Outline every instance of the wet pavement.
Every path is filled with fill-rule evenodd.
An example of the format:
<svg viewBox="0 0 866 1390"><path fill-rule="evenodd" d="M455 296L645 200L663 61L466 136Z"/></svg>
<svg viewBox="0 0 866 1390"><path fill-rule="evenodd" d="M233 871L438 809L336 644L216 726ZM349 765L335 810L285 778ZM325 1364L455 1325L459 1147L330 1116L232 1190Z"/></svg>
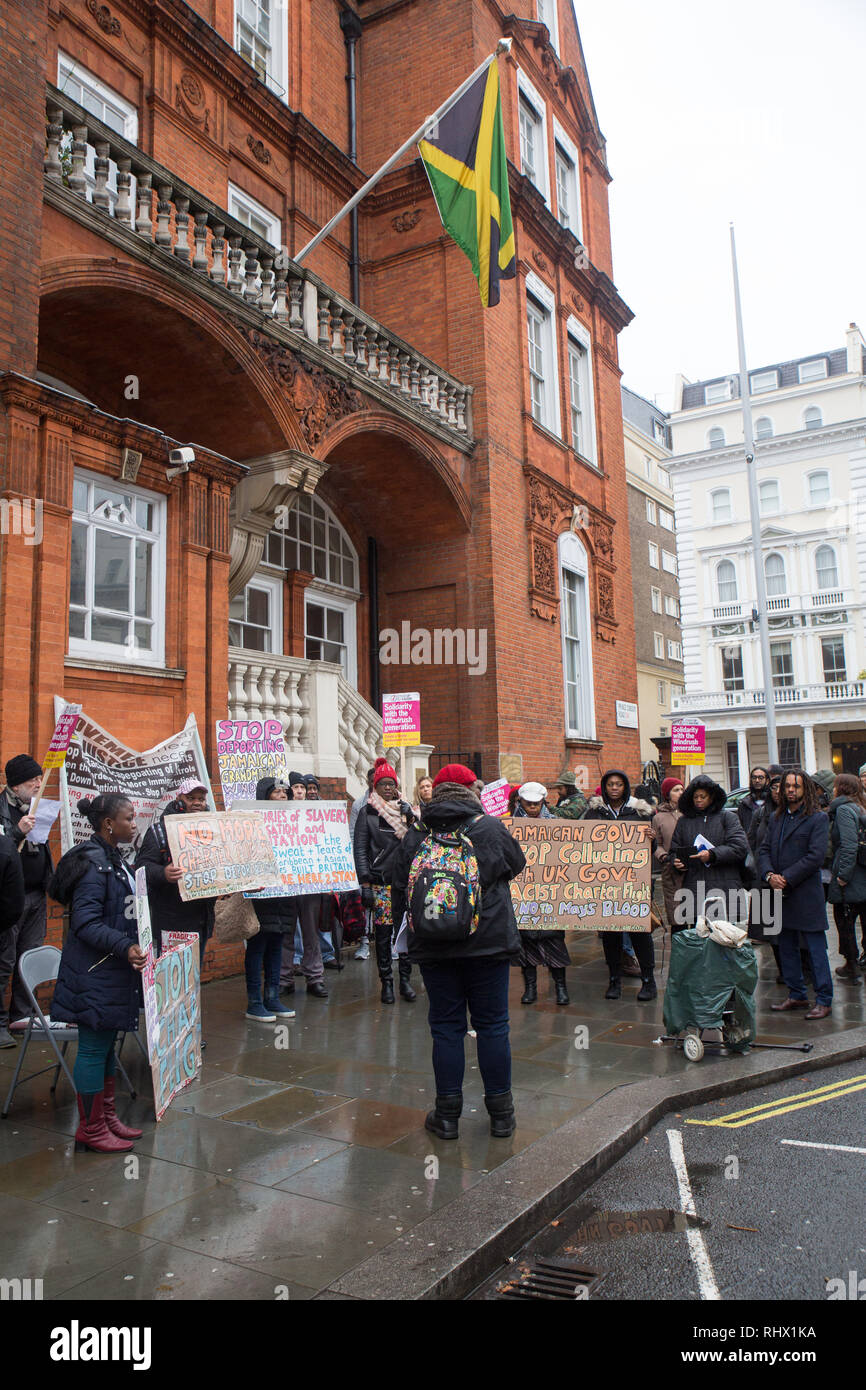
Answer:
<svg viewBox="0 0 866 1390"><path fill-rule="evenodd" d="M19 1089L0 1129L0 1277L43 1278L45 1299L311 1299L387 1245L412 1241L418 1224L475 1189L504 1162L534 1145L611 1090L654 1077L679 1075L694 1068L672 1045L659 1046L663 987L653 1004L635 1002L640 980L624 980L622 1000L604 1001L607 976L596 936L571 937L570 1006L556 1007L548 973L539 970L539 1003L521 1008L522 979L515 969L511 988L513 1079L518 1128L511 1141L490 1140L473 1039L467 1039L467 1073L459 1142L442 1143L422 1128L435 1096L423 988L413 971L418 1003L382 1006L374 962L348 959L343 972L327 972L328 1002L307 997L302 985L295 994L296 1018L283 1026L247 1022L242 978L207 984L202 993L206 1061L199 1079L176 1099L159 1125L154 1124L147 1066L133 1039L126 1039L123 1061L142 1093L136 1101L118 1096L120 1115L146 1131L131 1156L74 1155L71 1139L78 1121L66 1079L52 1098L48 1074ZM866 990L839 985L831 1019L816 1023L769 1013L769 1004L784 998L769 949L762 949L758 1002L759 1040L791 1042L834 1033L866 1022ZM11 1076L17 1052L0 1050L0 1085ZM32 1046L27 1071L50 1061L47 1048ZM705 1075L720 1062L709 1054L699 1065Z"/></svg>

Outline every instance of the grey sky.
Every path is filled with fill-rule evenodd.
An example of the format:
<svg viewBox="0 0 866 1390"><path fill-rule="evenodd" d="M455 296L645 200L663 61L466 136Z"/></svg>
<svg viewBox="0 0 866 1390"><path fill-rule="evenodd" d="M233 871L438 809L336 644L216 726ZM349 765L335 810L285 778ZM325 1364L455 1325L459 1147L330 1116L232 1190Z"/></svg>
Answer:
<svg viewBox="0 0 866 1390"><path fill-rule="evenodd" d="M866 60L866 0L728 0L721 5L702 0L573 0L613 180L610 190L614 272L617 287L637 317L619 338L625 384L669 409L677 370L694 380L737 369L730 267L729 222L736 226L748 358L750 367L843 345L845 328L854 319L866 333L866 160L863 125Z"/></svg>

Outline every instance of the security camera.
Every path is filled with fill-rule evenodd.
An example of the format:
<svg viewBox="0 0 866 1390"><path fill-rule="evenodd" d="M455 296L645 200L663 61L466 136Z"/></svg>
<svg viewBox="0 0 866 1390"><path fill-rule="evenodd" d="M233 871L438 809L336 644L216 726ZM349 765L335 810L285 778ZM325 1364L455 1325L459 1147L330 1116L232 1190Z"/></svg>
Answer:
<svg viewBox="0 0 866 1390"><path fill-rule="evenodd" d="M179 475L189 471L190 464L195 461L195 453L193 448L189 446L169 449L169 462L170 466L166 471L166 476L169 481Z"/></svg>

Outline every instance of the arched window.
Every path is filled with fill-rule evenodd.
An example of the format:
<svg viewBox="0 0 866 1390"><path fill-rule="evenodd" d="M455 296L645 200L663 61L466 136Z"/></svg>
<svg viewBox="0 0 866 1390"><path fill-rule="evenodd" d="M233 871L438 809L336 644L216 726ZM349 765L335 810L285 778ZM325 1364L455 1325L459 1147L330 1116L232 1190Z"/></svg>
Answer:
<svg viewBox="0 0 866 1390"><path fill-rule="evenodd" d="M736 572L734 564L728 560L723 560L717 565L716 576L718 599L719 604L724 604L736 602L738 598L738 592Z"/></svg>
<svg viewBox="0 0 866 1390"><path fill-rule="evenodd" d="M724 430L717 426L710 429L707 436L707 443L709 448L717 448L724 447L725 443L725 435Z"/></svg>
<svg viewBox="0 0 866 1390"><path fill-rule="evenodd" d="M320 581L356 591L358 587L357 555L345 531L329 507L316 497L304 493L288 513L281 515L267 539L263 563L285 570L298 570L313 574Z"/></svg>
<svg viewBox="0 0 866 1390"><path fill-rule="evenodd" d="M778 480L770 479L761 482L759 486L759 508L761 515L771 515L778 514L780 510L780 493Z"/></svg>
<svg viewBox="0 0 866 1390"><path fill-rule="evenodd" d="M755 439L759 441L768 439L772 437L774 432L773 423L770 417L759 417L755 423Z"/></svg>
<svg viewBox="0 0 866 1390"><path fill-rule="evenodd" d="M826 505L830 500L831 492L829 471L820 470L811 473L808 478L809 488L809 506L817 506Z"/></svg>
<svg viewBox="0 0 866 1390"><path fill-rule="evenodd" d="M836 553L830 545L823 545L818 548L815 556L817 587L819 591L838 589L838 569Z"/></svg>
<svg viewBox="0 0 866 1390"><path fill-rule="evenodd" d="M786 594L787 590L785 563L781 554L771 553L765 558L765 573L767 596L772 597Z"/></svg>
<svg viewBox="0 0 866 1390"><path fill-rule="evenodd" d="M593 687L592 646L589 595L589 575L587 553L579 538L571 531L561 535L558 545L560 572L562 648L564 683L566 732L568 737L595 738Z"/></svg>
<svg viewBox="0 0 866 1390"><path fill-rule="evenodd" d="M823 417L821 409L816 406L808 406L803 413L804 429L820 428L823 423Z"/></svg>
<svg viewBox="0 0 866 1390"><path fill-rule="evenodd" d="M731 498L730 489L726 488L715 489L711 494L711 509L713 522L722 523L731 521L732 517Z"/></svg>

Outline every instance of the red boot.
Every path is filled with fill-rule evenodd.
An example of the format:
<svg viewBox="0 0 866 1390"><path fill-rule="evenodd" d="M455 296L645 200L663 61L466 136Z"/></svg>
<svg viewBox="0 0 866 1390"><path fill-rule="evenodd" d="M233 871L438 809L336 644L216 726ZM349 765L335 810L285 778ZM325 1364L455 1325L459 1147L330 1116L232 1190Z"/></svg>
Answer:
<svg viewBox="0 0 866 1390"><path fill-rule="evenodd" d="M103 1111L107 1127L112 1134L122 1139L129 1140L135 1140L142 1137L143 1131L126 1125L118 1118L115 1108L115 1077L105 1077L104 1092L104 1104Z"/></svg>
<svg viewBox="0 0 866 1390"><path fill-rule="evenodd" d="M75 1137L75 1152L86 1150L109 1153L130 1151L133 1144L118 1137L107 1128L104 1111L104 1096L101 1092L83 1095L79 1093L77 1097L80 1121Z"/></svg>

